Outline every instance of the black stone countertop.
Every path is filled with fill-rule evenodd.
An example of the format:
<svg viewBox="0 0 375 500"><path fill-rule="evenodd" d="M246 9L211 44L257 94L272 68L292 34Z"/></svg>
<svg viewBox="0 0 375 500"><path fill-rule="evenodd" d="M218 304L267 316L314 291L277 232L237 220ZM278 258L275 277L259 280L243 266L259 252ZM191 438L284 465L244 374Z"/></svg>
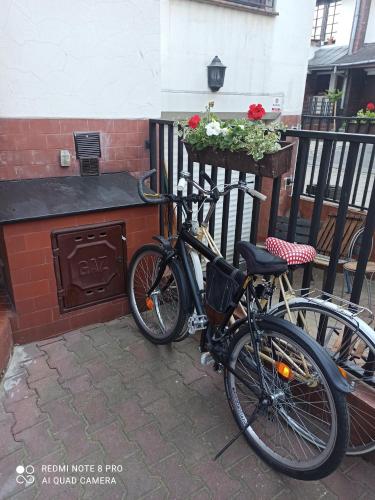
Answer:
<svg viewBox="0 0 375 500"><path fill-rule="evenodd" d="M106 210L144 205L143 201L139 198L137 187L137 179L125 172L103 174L99 176L85 177L78 176L4 181L0 181L0 224L49 218L59 216L72 215Z"/></svg>

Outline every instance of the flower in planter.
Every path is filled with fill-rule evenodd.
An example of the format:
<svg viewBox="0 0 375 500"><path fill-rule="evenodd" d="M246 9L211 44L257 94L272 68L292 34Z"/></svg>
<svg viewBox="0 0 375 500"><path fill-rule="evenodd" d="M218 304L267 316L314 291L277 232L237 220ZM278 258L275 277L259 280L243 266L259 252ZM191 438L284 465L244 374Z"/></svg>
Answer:
<svg viewBox="0 0 375 500"><path fill-rule="evenodd" d="M262 119L265 114L265 110L261 104L253 104L249 106L249 109L247 115L250 121L251 120L258 120Z"/></svg>
<svg viewBox="0 0 375 500"><path fill-rule="evenodd" d="M202 116L196 115L187 120L178 123L179 127L179 134L183 139L185 143L190 144L192 148L198 151L202 150L207 147L211 147L219 151L244 152L257 161L263 158L264 155L277 152L280 148L280 143L281 131L285 130L285 126L281 122L265 123L262 119L265 113L264 107L260 104L250 104L247 114L247 118L227 120L225 121L220 119L212 113L213 102L210 102Z"/></svg>
<svg viewBox="0 0 375 500"><path fill-rule="evenodd" d="M188 126L193 129L197 128L198 125L201 119L199 115L193 115L188 121Z"/></svg>
<svg viewBox="0 0 375 500"><path fill-rule="evenodd" d="M367 104L365 109L361 109L357 112L357 116L363 118L375 118L375 104L372 102L370 102ZM360 123L367 123L364 121Z"/></svg>
<svg viewBox="0 0 375 500"><path fill-rule="evenodd" d="M217 136L222 133L222 131L220 123L216 121L211 121L213 122L210 122L206 125L205 126L207 136Z"/></svg>

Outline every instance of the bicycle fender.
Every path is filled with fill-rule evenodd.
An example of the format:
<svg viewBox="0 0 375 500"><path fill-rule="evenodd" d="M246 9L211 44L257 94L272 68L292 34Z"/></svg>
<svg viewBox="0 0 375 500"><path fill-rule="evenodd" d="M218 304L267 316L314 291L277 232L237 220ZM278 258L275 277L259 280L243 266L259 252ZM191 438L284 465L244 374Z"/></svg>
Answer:
<svg viewBox="0 0 375 500"><path fill-rule="evenodd" d="M330 382L334 385L336 389L345 394L352 392L352 388L345 378L341 374L338 368L328 354L325 349L312 338L302 329L283 319L274 317L267 314L268 315L261 315L256 318L256 322L257 326L260 330L265 329L265 330L274 328L275 327L281 329L287 329L296 337L302 338L305 342L317 355L323 365L328 377L330 378Z"/></svg>
<svg viewBox="0 0 375 500"><path fill-rule="evenodd" d="M325 307L326 308L343 315L348 321L352 323L353 327L361 331L365 335L367 339L373 346L375 349L375 332L371 326L367 324L364 320L357 316L353 316L348 310L343 309L337 310L337 306L334 304L324 300L316 298L296 297L288 300L288 302L291 305L298 303L304 302L308 304L312 302ZM273 314L277 313L280 308L285 309L285 301L278 303L274 305L268 310L267 314L273 315Z"/></svg>

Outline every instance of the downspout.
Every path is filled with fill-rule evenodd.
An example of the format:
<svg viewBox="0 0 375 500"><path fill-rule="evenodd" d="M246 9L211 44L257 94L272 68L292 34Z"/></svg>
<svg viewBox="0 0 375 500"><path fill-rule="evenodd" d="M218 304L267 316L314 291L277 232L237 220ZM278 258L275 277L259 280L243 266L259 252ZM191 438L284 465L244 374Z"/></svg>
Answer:
<svg viewBox="0 0 375 500"><path fill-rule="evenodd" d="M356 0L355 10L354 15L351 32L350 40L349 44L348 53L349 55L353 53L353 48L356 34L358 25L359 13L361 5L362 0Z"/></svg>

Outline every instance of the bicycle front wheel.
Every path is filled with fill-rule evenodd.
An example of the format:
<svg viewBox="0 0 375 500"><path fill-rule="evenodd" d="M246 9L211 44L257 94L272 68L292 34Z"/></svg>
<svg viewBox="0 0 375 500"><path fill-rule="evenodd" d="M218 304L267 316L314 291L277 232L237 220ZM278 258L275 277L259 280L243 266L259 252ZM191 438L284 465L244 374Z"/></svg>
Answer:
<svg viewBox="0 0 375 500"><path fill-rule="evenodd" d="M290 300L288 304L291 316L288 312L285 303L280 303L270 310L269 314L285 319L301 327L306 331L324 347L337 366L339 366L347 380L354 384L354 390L347 399L350 416L350 437L347 451L347 455L361 455L375 450L375 413L372 402L375 401L375 333L365 322L342 311L334 304L325 302L319 299L308 299L303 297Z"/></svg>
<svg viewBox="0 0 375 500"><path fill-rule="evenodd" d="M167 344L179 337L186 328L186 321L187 317L186 306L187 302L186 287L182 270L177 262L173 260L169 262L158 285L150 295L149 292L155 281L164 258L164 254L161 248L156 245L144 245L134 255L128 268L128 292L131 311L139 329L146 338L156 344Z"/></svg>
<svg viewBox="0 0 375 500"><path fill-rule="evenodd" d="M235 419L241 429L247 428L244 433L247 440L256 453L273 468L291 477L303 480L315 480L326 476L335 470L344 456L347 444L349 423L345 395L336 388L323 363L320 358L328 358L319 346L312 347L311 342L306 341L303 331L290 325L284 321L272 322L263 317L257 321L261 334L259 349L261 369L264 375L266 395L269 402L267 407L260 406L254 421L249 426L248 421L260 401L259 388L260 384L252 341L247 327L242 327L232 340L229 350L229 366L243 379L241 380L228 370L225 371L225 384L228 400Z"/></svg>

